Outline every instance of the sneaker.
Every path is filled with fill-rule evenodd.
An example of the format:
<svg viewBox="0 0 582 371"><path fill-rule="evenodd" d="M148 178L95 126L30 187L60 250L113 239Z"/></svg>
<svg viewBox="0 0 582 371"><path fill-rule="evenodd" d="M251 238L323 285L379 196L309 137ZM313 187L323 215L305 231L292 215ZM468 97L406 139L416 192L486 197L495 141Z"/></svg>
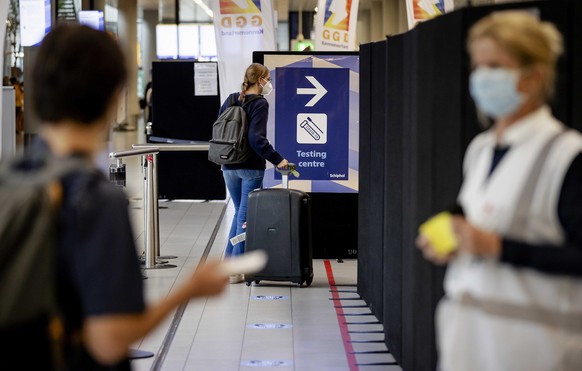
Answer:
<svg viewBox="0 0 582 371"><path fill-rule="evenodd" d="M244 282L244 275L242 274L234 274L236 275L231 275L229 278L229 283L232 284L236 284Z"/></svg>

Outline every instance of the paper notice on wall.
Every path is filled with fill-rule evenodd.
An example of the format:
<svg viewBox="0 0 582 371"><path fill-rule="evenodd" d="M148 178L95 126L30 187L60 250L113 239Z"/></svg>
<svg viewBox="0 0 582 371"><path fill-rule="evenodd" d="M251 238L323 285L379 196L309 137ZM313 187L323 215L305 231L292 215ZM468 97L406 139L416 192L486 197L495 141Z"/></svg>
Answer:
<svg viewBox="0 0 582 371"><path fill-rule="evenodd" d="M218 96L218 78L217 65L215 62L205 63L200 63L196 62L194 65L194 96Z"/></svg>

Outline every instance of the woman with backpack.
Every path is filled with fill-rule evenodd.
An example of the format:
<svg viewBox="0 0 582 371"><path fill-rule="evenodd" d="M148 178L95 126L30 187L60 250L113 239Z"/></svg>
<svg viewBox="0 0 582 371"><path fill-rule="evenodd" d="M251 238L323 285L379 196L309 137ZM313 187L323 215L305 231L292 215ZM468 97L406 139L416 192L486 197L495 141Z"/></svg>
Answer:
<svg viewBox="0 0 582 371"><path fill-rule="evenodd" d="M273 147L267 138L267 126L269 105L264 96L269 94L273 89L271 82L270 71L263 64L253 63L245 71L241 92L232 93L225 101L219 111L219 116L230 106L232 101L242 105L247 115L248 129L248 141L252 150L247 160L243 163L232 165L222 165L222 169L225 183L233 202L235 210L225 254L226 258L244 253L244 241L233 245L229 239L245 232L246 224L247 199L250 192L262 186L267 161L280 168L285 168L288 163ZM230 283L239 283L245 281L242 274L230 276Z"/></svg>

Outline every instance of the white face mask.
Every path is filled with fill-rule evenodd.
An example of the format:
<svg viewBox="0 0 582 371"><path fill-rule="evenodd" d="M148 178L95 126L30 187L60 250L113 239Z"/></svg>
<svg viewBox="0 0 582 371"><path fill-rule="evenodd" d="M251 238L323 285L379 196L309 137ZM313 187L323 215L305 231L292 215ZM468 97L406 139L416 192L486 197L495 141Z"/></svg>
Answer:
<svg viewBox="0 0 582 371"><path fill-rule="evenodd" d="M272 83L269 81L268 83L263 86L264 85L261 85L262 89L262 93L260 93L264 96L266 96L268 95L272 92L273 88Z"/></svg>
<svg viewBox="0 0 582 371"><path fill-rule="evenodd" d="M526 96L517 90L517 84L520 74L518 70L505 68L498 68L480 67L471 73L470 78L470 93L476 104L479 109L488 116L496 119L508 116L516 112L525 100Z"/></svg>

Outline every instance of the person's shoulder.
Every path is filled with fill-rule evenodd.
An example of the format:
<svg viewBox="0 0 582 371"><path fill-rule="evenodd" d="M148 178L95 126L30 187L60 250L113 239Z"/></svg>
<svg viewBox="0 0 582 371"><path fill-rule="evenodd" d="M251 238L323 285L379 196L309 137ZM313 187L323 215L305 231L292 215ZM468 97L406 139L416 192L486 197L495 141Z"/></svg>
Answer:
<svg viewBox="0 0 582 371"><path fill-rule="evenodd" d="M470 142L468 147L468 151L477 148L477 149L482 148L489 145L494 145L495 141L495 135L493 130L492 129L488 129L488 130L482 132L475 136Z"/></svg>
<svg viewBox="0 0 582 371"><path fill-rule="evenodd" d="M105 178L102 172L94 168L87 168L67 175L63 180L67 193L69 202L78 206L83 205L93 204L99 207L105 207L112 204L122 204L121 201L126 199L125 195L122 190L115 186Z"/></svg>
<svg viewBox="0 0 582 371"><path fill-rule="evenodd" d="M489 130L482 132L472 139L467 148L465 154L463 164L465 171L475 162L477 157L487 148L494 146L495 142L494 132L490 128Z"/></svg>
<svg viewBox="0 0 582 371"><path fill-rule="evenodd" d="M226 100L227 102L234 101L238 101L241 93L239 92L234 92L230 94L229 94Z"/></svg>
<svg viewBox="0 0 582 371"><path fill-rule="evenodd" d="M229 94L223 102L221 107L221 111L232 105L233 101L236 104L238 102L240 94L239 92L235 92L230 94Z"/></svg>

